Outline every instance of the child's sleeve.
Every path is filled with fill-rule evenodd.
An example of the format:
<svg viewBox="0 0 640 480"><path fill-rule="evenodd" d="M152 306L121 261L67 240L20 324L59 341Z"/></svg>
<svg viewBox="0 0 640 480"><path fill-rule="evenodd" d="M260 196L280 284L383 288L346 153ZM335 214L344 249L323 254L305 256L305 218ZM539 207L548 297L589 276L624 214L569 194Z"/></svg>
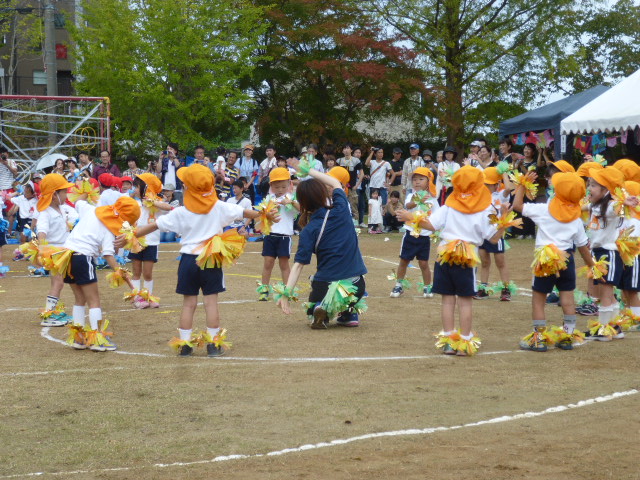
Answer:
<svg viewBox="0 0 640 480"><path fill-rule="evenodd" d="M174 232L180 234L181 232L181 224L180 219L182 208L178 208L171 211L165 215L160 216L156 218L156 224L159 230L163 232Z"/></svg>
<svg viewBox="0 0 640 480"><path fill-rule="evenodd" d="M107 233L104 236L102 240L101 249L100 249L103 256L109 255L112 256L115 254L115 250L114 246L115 236L109 231L105 229Z"/></svg>
<svg viewBox="0 0 640 480"><path fill-rule="evenodd" d="M432 214L429 218L429 220L433 227L437 230L441 230L444 226L446 219L446 212L449 207L444 206L436 210Z"/></svg>
<svg viewBox="0 0 640 480"><path fill-rule="evenodd" d="M317 239L317 235L314 229L307 226L300 233L297 251L294 258L294 262L304 265L310 264L315 244Z"/></svg>
<svg viewBox="0 0 640 480"><path fill-rule="evenodd" d="M523 203L522 215L527 217L531 219L531 220L535 222L539 221L543 219L544 215L548 210L547 204L527 203Z"/></svg>
<svg viewBox="0 0 640 480"><path fill-rule="evenodd" d="M581 247L587 245L589 241L583 224L581 220L577 219L572 222L576 230L573 236L573 242L576 247Z"/></svg>
<svg viewBox="0 0 640 480"><path fill-rule="evenodd" d="M48 235L50 228L50 221L49 214L45 211L39 213L37 227L37 233L42 233Z"/></svg>

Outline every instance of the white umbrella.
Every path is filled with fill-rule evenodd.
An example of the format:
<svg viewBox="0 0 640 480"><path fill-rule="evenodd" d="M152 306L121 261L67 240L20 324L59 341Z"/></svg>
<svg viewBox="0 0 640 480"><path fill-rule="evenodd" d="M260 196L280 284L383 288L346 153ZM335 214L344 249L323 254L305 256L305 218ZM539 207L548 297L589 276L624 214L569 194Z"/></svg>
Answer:
<svg viewBox="0 0 640 480"><path fill-rule="evenodd" d="M43 170L50 167L53 167L58 159L66 160L68 157L65 155L57 153L52 153L41 158L37 163L36 170Z"/></svg>

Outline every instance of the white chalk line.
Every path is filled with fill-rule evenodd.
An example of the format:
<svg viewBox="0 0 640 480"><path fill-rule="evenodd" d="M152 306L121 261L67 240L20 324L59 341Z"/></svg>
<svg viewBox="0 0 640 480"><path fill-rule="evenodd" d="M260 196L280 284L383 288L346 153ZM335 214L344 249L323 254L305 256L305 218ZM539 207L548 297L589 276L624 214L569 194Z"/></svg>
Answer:
<svg viewBox="0 0 640 480"><path fill-rule="evenodd" d="M433 427L418 429L409 429L371 433L345 438L271 451L266 453L221 455L213 458L186 462L156 463L145 466L129 467L119 467L91 470L80 470L57 472L43 472L45 471L0 476L0 479L21 478L47 475L56 476L65 476L81 474L96 474L120 471L130 471L151 468L165 468L212 464L234 460L248 460L259 458L285 455L358 442L378 438L425 435L502 423L545 416L545 415L565 412L573 409L582 408L637 394L640 393L635 389L628 390L579 401L575 403L551 407L535 412L527 412L511 415L506 415L485 420L458 425Z"/></svg>

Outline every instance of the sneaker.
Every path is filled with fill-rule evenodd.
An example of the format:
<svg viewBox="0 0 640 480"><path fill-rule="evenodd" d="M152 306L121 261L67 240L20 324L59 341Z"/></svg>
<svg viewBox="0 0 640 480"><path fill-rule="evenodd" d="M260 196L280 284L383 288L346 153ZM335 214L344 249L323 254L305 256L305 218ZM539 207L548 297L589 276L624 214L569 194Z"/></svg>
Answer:
<svg viewBox="0 0 640 480"><path fill-rule="evenodd" d="M396 285L393 289L391 293L390 292L390 297L395 298L397 298L401 296L404 292L403 288L400 286Z"/></svg>
<svg viewBox="0 0 640 480"><path fill-rule="evenodd" d="M66 317L64 318L56 318L54 315L42 320L40 324L40 326L47 327L59 327L66 326L69 322L69 321Z"/></svg>
<svg viewBox="0 0 640 480"><path fill-rule="evenodd" d="M178 354L178 356L184 357L191 356L193 353L193 348L190 346L185 344L180 347Z"/></svg>
<svg viewBox="0 0 640 480"><path fill-rule="evenodd" d="M473 297L475 299L480 300L489 298L489 294L483 289L479 289Z"/></svg>
<svg viewBox="0 0 640 480"><path fill-rule="evenodd" d="M259 297L258 300L261 301L268 301L269 299L269 292L267 291L265 292L263 292L259 293Z"/></svg>
<svg viewBox="0 0 640 480"><path fill-rule="evenodd" d="M145 299L138 295L138 296L134 297L133 304L134 308L142 309L149 308L150 305L148 301L145 300Z"/></svg>
<svg viewBox="0 0 640 480"><path fill-rule="evenodd" d="M598 307L596 304L590 303L585 304L576 306L575 311L576 309L576 314L584 316L597 316L599 312Z"/></svg>
<svg viewBox="0 0 640 480"><path fill-rule="evenodd" d="M556 347L562 350L572 350L573 348L573 344L571 340L570 339L566 339L560 341L555 344Z"/></svg>
<svg viewBox="0 0 640 480"><path fill-rule="evenodd" d="M336 321L337 325L348 327L359 327L359 319L358 314L354 313L343 312L337 317Z"/></svg>
<svg viewBox="0 0 640 480"><path fill-rule="evenodd" d="M448 355L456 355L457 353L457 351L449 344L445 344L443 348L443 354Z"/></svg>
<svg viewBox="0 0 640 480"><path fill-rule="evenodd" d="M545 338L546 328L541 328L535 330L530 334L524 337L519 343L520 349L538 352L545 352L548 350L547 341Z"/></svg>
<svg viewBox="0 0 640 480"><path fill-rule="evenodd" d="M425 286L423 289L423 297L426 298L433 298L434 294L431 291L431 287L429 286Z"/></svg>
<svg viewBox="0 0 640 480"><path fill-rule="evenodd" d="M560 300L559 295L554 292L551 292L551 293L547 295L546 302L548 304L559 304Z"/></svg>
<svg viewBox="0 0 640 480"><path fill-rule="evenodd" d="M613 327L617 333L613 335L612 339L621 339L625 338L625 335L622 329L619 325L614 325Z"/></svg>
<svg viewBox="0 0 640 480"><path fill-rule="evenodd" d="M393 230L389 227L387 227L385 226L382 231L382 233L389 233Z"/></svg>
<svg viewBox="0 0 640 480"><path fill-rule="evenodd" d="M150 301L149 302L149 307L152 308L159 308L159 304L158 302Z"/></svg>
<svg viewBox="0 0 640 480"><path fill-rule="evenodd" d="M311 326L312 329L326 329L328 321L329 321L327 313L325 309L319 305L314 308L313 315L313 320Z"/></svg>
<svg viewBox="0 0 640 480"><path fill-rule="evenodd" d="M359 226L359 228L367 228L368 226L367 224L363 223L362 222Z"/></svg>
<svg viewBox="0 0 640 480"><path fill-rule="evenodd" d="M501 292L500 301L511 301L511 293L509 289L507 288L503 288Z"/></svg>
<svg viewBox="0 0 640 480"><path fill-rule="evenodd" d="M207 356L210 357L218 357L224 355L224 350L221 346L217 346L213 343L207 343L206 347L207 351Z"/></svg>
<svg viewBox="0 0 640 480"><path fill-rule="evenodd" d="M596 322L589 325L589 329L585 333L585 339L588 340L606 342L612 341L613 338L612 329L608 328L607 329L608 325L603 325Z"/></svg>
<svg viewBox="0 0 640 480"><path fill-rule="evenodd" d="M373 229L369 229L368 232L370 234L374 234L379 233Z"/></svg>
<svg viewBox="0 0 640 480"><path fill-rule="evenodd" d="M110 337L106 336L105 335L105 340L103 344L102 345L105 349L107 351L114 351L117 349L117 345L112 341Z"/></svg>
<svg viewBox="0 0 640 480"><path fill-rule="evenodd" d="M22 253L16 253L12 260L15 261L19 261L24 260L25 257L24 256Z"/></svg>
<svg viewBox="0 0 640 480"><path fill-rule="evenodd" d="M89 350L99 352L104 352L107 350L105 346L101 345L98 343L94 343L89 345Z"/></svg>

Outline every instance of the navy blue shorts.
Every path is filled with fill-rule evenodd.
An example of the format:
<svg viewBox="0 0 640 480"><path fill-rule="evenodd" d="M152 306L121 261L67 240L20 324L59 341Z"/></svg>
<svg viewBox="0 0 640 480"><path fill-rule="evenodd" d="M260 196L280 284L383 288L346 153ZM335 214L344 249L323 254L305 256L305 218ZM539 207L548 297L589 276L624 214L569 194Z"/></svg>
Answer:
<svg viewBox="0 0 640 480"><path fill-rule="evenodd" d="M176 289L176 293L183 295L197 296L201 289L203 295L217 294L226 290L224 278L224 274L221 268L211 268L201 269L196 263L197 255L182 253L178 271L178 281Z"/></svg>
<svg viewBox="0 0 640 480"><path fill-rule="evenodd" d="M430 254L430 236L423 236L415 237L411 235L409 231L405 231L405 234L402 240L401 246L400 257L402 259L412 261L415 257L418 260L428 261Z"/></svg>
<svg viewBox="0 0 640 480"><path fill-rule="evenodd" d="M573 291L576 287L576 274L574 257L572 252L566 252L570 255L567 261L567 268L559 272L559 276L553 275L546 277L533 277L532 290L538 292L546 294L551 293L554 287L557 287L559 291Z"/></svg>
<svg viewBox="0 0 640 480"><path fill-rule="evenodd" d="M262 256L267 257L281 258L284 257L289 258L291 254L291 237L287 235L270 234L265 236L264 235L263 243Z"/></svg>
<svg viewBox="0 0 640 480"><path fill-rule="evenodd" d="M484 250L488 253L492 253L494 254L501 253L505 253L505 241L501 238L496 245L485 239L483 243L479 248Z"/></svg>
<svg viewBox="0 0 640 480"><path fill-rule="evenodd" d="M16 230L18 232L23 232L25 226L30 225L32 220L33 219L27 218L22 218L18 213L16 216L17 225Z"/></svg>
<svg viewBox="0 0 640 480"><path fill-rule="evenodd" d="M155 263L158 261L158 248L157 244L152 246L148 246L142 250L138 253L134 253L130 252L128 258L133 260L146 261L151 261Z"/></svg>
<svg viewBox="0 0 640 480"><path fill-rule="evenodd" d="M432 292L441 295L455 295L463 297L470 297L476 294L476 269L474 268L457 265L451 265L447 263L435 262Z"/></svg>
<svg viewBox="0 0 640 480"><path fill-rule="evenodd" d="M70 271L70 275L65 276L64 283L82 285L90 284L97 282L97 278L95 265L93 257L84 255L79 253L73 253L70 262L71 267Z"/></svg>
<svg viewBox="0 0 640 480"><path fill-rule="evenodd" d="M622 285L621 289L625 291L633 291L637 292L640 291L640 266L639 257L635 257L633 266L624 266L622 276Z"/></svg>
<svg viewBox="0 0 640 480"><path fill-rule="evenodd" d="M607 275L602 278L603 279L593 281L594 285L603 284L612 285L619 288L622 286L622 277L624 264L618 251L612 250L608 250L598 247L592 249L592 254L595 259L599 261L602 256L605 256L607 261L609 262Z"/></svg>
<svg viewBox="0 0 640 480"><path fill-rule="evenodd" d="M5 232L0 232L0 247L1 247L7 244L6 237L6 236Z"/></svg>

